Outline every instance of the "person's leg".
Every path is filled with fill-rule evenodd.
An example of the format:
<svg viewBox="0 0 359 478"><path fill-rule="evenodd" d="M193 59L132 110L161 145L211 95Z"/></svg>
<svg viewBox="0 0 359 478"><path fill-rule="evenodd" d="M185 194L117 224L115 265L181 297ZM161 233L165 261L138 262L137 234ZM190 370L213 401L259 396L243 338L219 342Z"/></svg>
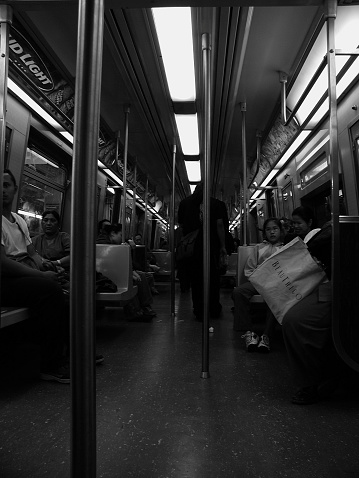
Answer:
<svg viewBox="0 0 359 478"><path fill-rule="evenodd" d="M145 315L155 315L155 312L152 310L151 305L153 303L153 299L152 295L151 290L146 277L146 273L141 271L137 271L142 280L137 283L138 289L138 296L140 304L142 310Z"/></svg>
<svg viewBox="0 0 359 478"><path fill-rule="evenodd" d="M258 351L261 352L266 353L270 352L270 339L273 334L277 320L269 308L267 307L265 326L263 333L260 338L260 340L258 346Z"/></svg>
<svg viewBox="0 0 359 478"><path fill-rule="evenodd" d="M290 368L292 372L294 382L298 390L309 389L315 389L322 379L325 372L327 358L326 349L330 339L331 333L330 329L331 321L331 301L320 302L318 298L318 289L302 300L288 311L283 319L282 326L283 336L287 352Z"/></svg>
<svg viewBox="0 0 359 478"><path fill-rule="evenodd" d="M145 273L146 279L149 285L150 289L152 295L158 295L159 293L155 285L154 274L151 272L146 271Z"/></svg>
<svg viewBox="0 0 359 478"><path fill-rule="evenodd" d="M263 335L270 337L273 335L274 330L277 323L277 321L275 317L269 308L268 308L266 316L265 327L263 333Z"/></svg>
<svg viewBox="0 0 359 478"><path fill-rule="evenodd" d="M195 255L191 258L193 259L187 263L192 297L193 310L194 314L198 320L203 320L203 277L202 254L202 250L200 249L195 251Z"/></svg>
<svg viewBox="0 0 359 478"><path fill-rule="evenodd" d="M219 318L222 308L220 301L220 274L218 265L218 261L215 256L211 255L210 278L210 285L209 300L210 316L213 318Z"/></svg>
<svg viewBox="0 0 359 478"><path fill-rule="evenodd" d="M246 331L251 330L252 326L249 309L251 296L258 294L257 290L254 287L250 282L245 282L233 290L234 310L234 322L233 326L234 330L241 331Z"/></svg>
<svg viewBox="0 0 359 478"><path fill-rule="evenodd" d="M63 356L64 346L66 342L66 335L69 329L68 322L68 316L65 312L65 302L61 287L55 282L44 277L35 278L31 277L13 278L3 278L1 290L3 306L28 307L33 315L32 322L32 328L33 336L38 344L41 352L41 370L47 370L56 369L63 360Z"/></svg>
<svg viewBox="0 0 359 478"><path fill-rule="evenodd" d="M154 288L155 286L154 278L152 273L148 272L144 272L145 276L150 288Z"/></svg>

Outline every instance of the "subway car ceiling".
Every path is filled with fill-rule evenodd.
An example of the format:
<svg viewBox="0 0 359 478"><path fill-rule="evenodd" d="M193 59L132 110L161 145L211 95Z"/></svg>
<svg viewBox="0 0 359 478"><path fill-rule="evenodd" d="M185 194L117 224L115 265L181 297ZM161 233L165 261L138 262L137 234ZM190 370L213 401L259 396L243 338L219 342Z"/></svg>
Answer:
<svg viewBox="0 0 359 478"><path fill-rule="evenodd" d="M281 111L281 97L285 82L286 112L289 117L306 85L320 65L326 52L325 34L325 1L256 1L238 1L236 6L223 7L219 2L192 2L191 12L195 82L194 99L179 101L171 98L153 14L149 7L166 5L181 6L185 2L131 2L130 6L120 1L105 1L104 42L101 93L101 129L99 143L99 161L121 177L126 123L128 118L128 168L129 190L134 179L134 164L137 164L138 192L143 195L147 180L151 197L170 205L174 143L176 147L175 205L191 192L185 161L200 165L203 178L204 105L202 35L209 33L211 46L211 89L212 93L210 186L212 194L226 202L233 220L241 197L243 174L243 157L246 161L247 183L253 200L263 195L263 189L256 189L270 184L301 145L311 141L314 148L323 135L316 136L327 119L326 109L314 112L322 93L311 100L312 118L300 111L284 126ZM76 62L78 1L7 2L13 9L9 78L24 89L54 117L67 132L72 132ZM18 43L22 48L26 43L39 56L52 76L53 85L47 90L26 78L23 59L20 69L14 59ZM197 113L199 140L199 154L185 154L174 114L187 115ZM358 20L359 2L338 2L338 31L352 19ZM336 47L354 50L359 44L357 39L350 44ZM184 40L173 35L176 42Z"/></svg>

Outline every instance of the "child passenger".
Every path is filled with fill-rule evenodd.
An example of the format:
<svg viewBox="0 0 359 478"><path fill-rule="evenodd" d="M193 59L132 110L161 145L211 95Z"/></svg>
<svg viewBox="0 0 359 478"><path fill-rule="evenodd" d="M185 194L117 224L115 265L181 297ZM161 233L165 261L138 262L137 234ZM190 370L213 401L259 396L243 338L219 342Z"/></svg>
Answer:
<svg viewBox="0 0 359 478"><path fill-rule="evenodd" d="M252 326L250 318L249 309L250 299L258 293L254 286L248 281L234 289L233 294L233 298L235 306L234 310L234 314L240 317L240 321L243 325L243 329L248 331L241 337L245 339L246 348L248 352L256 351L266 353L270 352L270 344L269 337L275 324L275 319L272 313L268 310L265 327L263 334L259 337L256 333L252 331ZM263 243L256 245L248 259L244 271L244 275L248 278L255 269L268 258L282 247L284 234L282 223L279 219L272 217L266 220L263 227L264 237Z"/></svg>

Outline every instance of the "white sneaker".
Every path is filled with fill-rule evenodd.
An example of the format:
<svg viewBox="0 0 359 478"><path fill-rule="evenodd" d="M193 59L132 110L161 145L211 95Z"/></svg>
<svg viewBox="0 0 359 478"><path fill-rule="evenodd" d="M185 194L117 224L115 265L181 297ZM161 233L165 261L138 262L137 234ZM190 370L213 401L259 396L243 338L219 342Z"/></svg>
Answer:
<svg viewBox="0 0 359 478"><path fill-rule="evenodd" d="M257 348L259 340L259 336L255 333L251 331L247 331L243 336L242 334L242 338L245 338L245 342L247 351L250 352L254 352Z"/></svg>
<svg viewBox="0 0 359 478"><path fill-rule="evenodd" d="M270 351L270 346L269 337L266 335L262 335L260 338L260 340L257 348L258 350L258 352L265 353L271 352Z"/></svg>

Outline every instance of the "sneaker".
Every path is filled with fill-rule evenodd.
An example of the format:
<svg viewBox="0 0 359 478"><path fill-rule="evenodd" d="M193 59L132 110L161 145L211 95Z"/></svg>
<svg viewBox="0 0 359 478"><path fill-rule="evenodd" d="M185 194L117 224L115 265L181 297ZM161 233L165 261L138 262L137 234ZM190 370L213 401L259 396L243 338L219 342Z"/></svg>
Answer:
<svg viewBox="0 0 359 478"><path fill-rule="evenodd" d="M266 335L262 335L258 344L257 350L261 353L266 353L270 352L270 346L269 337Z"/></svg>
<svg viewBox="0 0 359 478"><path fill-rule="evenodd" d="M259 336L255 333L250 331L247 331L243 336L242 334L242 338L245 338L245 342L247 351L250 352L254 352L257 348L259 340Z"/></svg>
<svg viewBox="0 0 359 478"><path fill-rule="evenodd" d="M318 402L320 399L320 397L317 390L317 387L313 386L309 386L298 390L292 398L291 401L293 404L302 405L306 405Z"/></svg>
<svg viewBox="0 0 359 478"><path fill-rule="evenodd" d="M103 355L99 354L96 354L96 358L95 359L96 365L100 364L104 362L104 358Z"/></svg>
<svg viewBox="0 0 359 478"><path fill-rule="evenodd" d="M70 382L70 375L69 368L66 366L61 366L56 369L57 370L50 371L40 372L40 378L41 380L52 381L56 381L60 383L69 384Z"/></svg>
<svg viewBox="0 0 359 478"><path fill-rule="evenodd" d="M142 308L143 315L149 317L153 317L157 315L155 311L149 306L147 306Z"/></svg>

